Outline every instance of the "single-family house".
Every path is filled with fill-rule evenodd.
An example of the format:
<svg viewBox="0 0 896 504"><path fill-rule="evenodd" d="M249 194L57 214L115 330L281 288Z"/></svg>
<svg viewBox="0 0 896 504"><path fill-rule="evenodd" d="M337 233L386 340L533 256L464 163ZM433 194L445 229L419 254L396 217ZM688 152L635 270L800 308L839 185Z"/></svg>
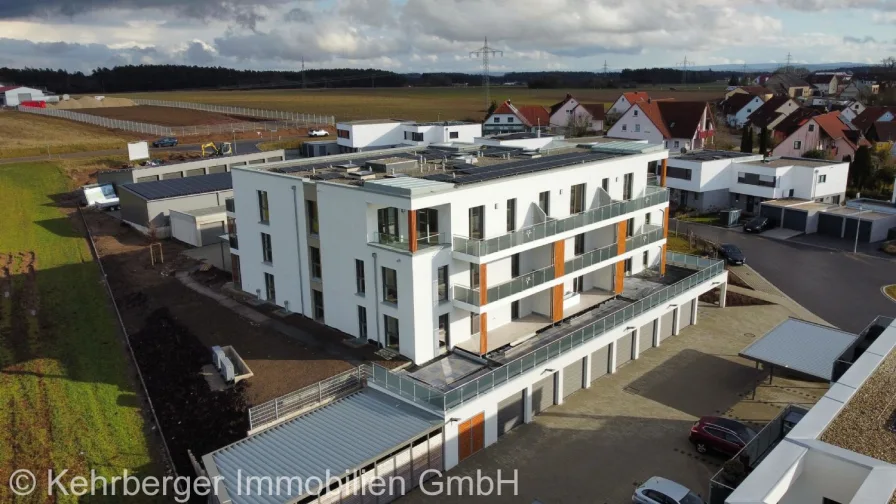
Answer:
<svg viewBox="0 0 896 504"><path fill-rule="evenodd" d="M772 97L773 93L763 86L757 85L750 85L746 86L736 86L727 91L725 96L725 100L736 94L747 94L761 97L763 101L766 101Z"/></svg>
<svg viewBox="0 0 896 504"><path fill-rule="evenodd" d="M791 114L800 108L798 103L790 97L784 96L773 96L749 116L749 121L754 133L759 134L763 128L773 132L778 124Z"/></svg>
<svg viewBox="0 0 896 504"><path fill-rule="evenodd" d="M807 152L815 150L823 151L836 160L853 159L857 148L861 145L869 145L860 132L840 119L839 112L835 111L809 118L777 146L773 150L773 155L783 157L802 157Z"/></svg>
<svg viewBox="0 0 896 504"><path fill-rule="evenodd" d="M821 96L835 95L838 92L839 80L837 75L833 73L816 73L809 76L807 79L814 89L819 92Z"/></svg>
<svg viewBox="0 0 896 504"><path fill-rule="evenodd" d="M606 112L607 116L618 117L625 113L635 103L642 101L648 101L650 98L647 92L624 92L620 96Z"/></svg>
<svg viewBox="0 0 896 504"><path fill-rule="evenodd" d="M888 122L876 122L869 131L868 138L875 143L877 148L887 150L889 150L892 156L896 157L896 121L890 121Z"/></svg>
<svg viewBox="0 0 896 504"><path fill-rule="evenodd" d="M701 149L712 143L715 130L709 103L705 102L665 100L656 101L648 99L634 104L607 132L607 137L643 140L647 140L651 143L661 143L668 149L677 151L682 150Z"/></svg>
<svg viewBox="0 0 896 504"><path fill-rule="evenodd" d="M844 87L840 92L839 97L846 100L854 100L862 96L879 94L880 88L879 84L858 79L854 79Z"/></svg>
<svg viewBox="0 0 896 504"><path fill-rule="evenodd" d="M813 86L797 75L790 73L779 73L768 78L765 83L765 87L774 93L780 95L788 96L792 98L808 98L812 96L812 92Z"/></svg>
<svg viewBox="0 0 896 504"><path fill-rule="evenodd" d="M877 122L890 122L896 119L896 106L869 106L861 113L854 118L851 122L855 128L864 134Z"/></svg>
<svg viewBox="0 0 896 504"><path fill-rule="evenodd" d="M735 93L719 104L720 112L724 115L729 126L740 128L744 126L753 113L759 109L765 103L761 97L744 93Z"/></svg>
<svg viewBox="0 0 896 504"><path fill-rule="evenodd" d="M864 104L859 101L854 100L850 102L840 111L841 117L844 121L848 122L852 122L858 115L865 111L866 107Z"/></svg>
<svg viewBox="0 0 896 504"><path fill-rule="evenodd" d="M487 117L482 127L484 135L519 132L532 132L544 127L548 127L550 123L550 116L547 108L537 105L513 105L510 100L506 100L496 108L494 112Z"/></svg>
<svg viewBox="0 0 896 504"><path fill-rule="evenodd" d="M585 104L581 103L568 93L563 100L553 105L549 108L550 120L550 125L554 127L578 129L585 129L589 131L602 132L603 130L605 116L603 104Z"/></svg>

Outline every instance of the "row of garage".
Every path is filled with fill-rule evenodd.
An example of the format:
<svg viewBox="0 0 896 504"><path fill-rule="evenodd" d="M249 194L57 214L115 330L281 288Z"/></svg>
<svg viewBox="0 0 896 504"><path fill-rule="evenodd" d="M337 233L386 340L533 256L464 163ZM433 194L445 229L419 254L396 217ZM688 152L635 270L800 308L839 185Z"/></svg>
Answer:
<svg viewBox="0 0 896 504"><path fill-rule="evenodd" d="M562 374L554 373L544 378L532 386L531 393L532 414L536 415L557 404L558 388L562 399L584 388L586 383L586 366L590 366L589 373L591 383L604 376L613 373L612 345L607 345L590 354L590 359L584 358L571 364L564 368ZM630 362L647 349L655 347L655 340L659 343L673 335L675 310L671 310L659 319L659 331L657 335L657 320L646 324L637 331L630 332L616 340L616 358L615 367L617 368ZM498 403L498 437L502 436L514 428L524 423L525 413L525 389ZM691 314L698 300L694 299L678 308L680 315L679 330L692 323ZM638 338L638 344L636 349L635 342L636 333ZM557 378L562 375L562 382Z"/></svg>
<svg viewBox="0 0 896 504"><path fill-rule="evenodd" d="M811 201L786 199L763 202L759 214L769 219L771 227L779 227L807 234L816 233L820 235L854 241L858 231L858 241L864 243L878 242L887 239L889 230L896 225L896 214L882 212L878 211L818 203Z"/></svg>

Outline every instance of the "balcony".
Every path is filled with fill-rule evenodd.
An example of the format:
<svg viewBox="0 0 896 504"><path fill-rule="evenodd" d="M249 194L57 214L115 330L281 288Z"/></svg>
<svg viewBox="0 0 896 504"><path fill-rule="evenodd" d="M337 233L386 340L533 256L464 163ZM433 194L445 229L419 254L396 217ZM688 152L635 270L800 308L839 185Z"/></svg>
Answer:
<svg viewBox="0 0 896 504"><path fill-rule="evenodd" d="M410 253L411 247L411 242L408 236L382 233L377 232L372 234L372 238L368 240L368 244L389 248L398 251ZM423 236L418 236L416 243L417 251L429 248L445 246L450 245L450 240L447 233L434 233Z"/></svg>
<svg viewBox="0 0 896 504"><path fill-rule="evenodd" d="M539 286L555 279L555 266L551 265L515 278L509 281L487 288L486 303L491 303ZM564 276L569 276L584 269L611 259L619 255L618 250L618 241L565 261L564 266ZM664 239L662 226L645 225L645 232L626 239L626 246L625 251L630 251ZM476 306L481 306L480 289L472 289L466 286L454 285L454 300Z"/></svg>
<svg viewBox="0 0 896 504"><path fill-rule="evenodd" d="M231 213L235 213L235 202L234 198L230 197L232 198L226 198L225 200L225 204L226 212Z"/></svg>
<svg viewBox="0 0 896 504"><path fill-rule="evenodd" d="M516 231L492 238L484 239L476 239L460 236L453 236L453 251L479 257L503 251L508 249L567 232L657 205L668 202L669 197L667 188L647 186L644 196L626 201L619 201L611 203L560 219L552 219L545 222L522 228Z"/></svg>

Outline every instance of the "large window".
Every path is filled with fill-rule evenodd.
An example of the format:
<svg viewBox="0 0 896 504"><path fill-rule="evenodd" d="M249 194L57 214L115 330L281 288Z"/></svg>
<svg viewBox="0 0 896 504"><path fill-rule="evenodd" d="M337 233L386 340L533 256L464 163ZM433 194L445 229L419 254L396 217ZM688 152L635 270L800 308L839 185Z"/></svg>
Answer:
<svg viewBox="0 0 896 504"><path fill-rule="evenodd" d="M471 326L471 335L476 335L480 333L480 315L478 314L472 313L470 318Z"/></svg>
<svg viewBox="0 0 896 504"><path fill-rule="evenodd" d="M634 231L635 223L634 218L631 218L627 220L626 231L626 237L631 237L634 235Z"/></svg>
<svg viewBox="0 0 896 504"><path fill-rule="evenodd" d="M311 275L313 279L321 279L322 277L321 258L320 249L317 247L309 247L310 255Z"/></svg>
<svg viewBox="0 0 896 504"><path fill-rule="evenodd" d="M511 278L515 278L520 276L520 254L518 253L511 256Z"/></svg>
<svg viewBox="0 0 896 504"><path fill-rule="evenodd" d="M575 236L574 241L574 255L578 256L584 254L585 250L585 237L584 233Z"/></svg>
<svg viewBox="0 0 896 504"><path fill-rule="evenodd" d="M455 131L451 131L450 133L449 131L449 139L458 139L459 137L459 132Z"/></svg>
<svg viewBox="0 0 896 504"><path fill-rule="evenodd" d="M397 273L396 270L382 266L383 294L383 300L387 302L394 303L398 303Z"/></svg>
<svg viewBox="0 0 896 504"><path fill-rule="evenodd" d="M383 208L378 210L378 232L381 234L380 239L390 239L397 240L399 234L398 213L398 209L393 207Z"/></svg>
<svg viewBox="0 0 896 504"><path fill-rule="evenodd" d="M477 206L469 209L469 237L475 239L480 239L484 238L484 206Z"/></svg>
<svg viewBox="0 0 896 504"><path fill-rule="evenodd" d="M261 233L261 237L262 253L263 262L269 263L273 262L272 250L272 246L271 235L266 233Z"/></svg>
<svg viewBox="0 0 896 504"><path fill-rule="evenodd" d="M753 173L739 172L738 175L738 183L740 183L765 187L777 187L778 181L777 177L770 175L762 175Z"/></svg>
<svg viewBox="0 0 896 504"><path fill-rule="evenodd" d="M349 130L341 129L337 129L337 137L339 138L350 139L350 132Z"/></svg>
<svg viewBox="0 0 896 504"><path fill-rule="evenodd" d="M438 212L435 208L417 209L417 219L416 224L418 245L425 244L436 245L439 241L438 216Z"/></svg>
<svg viewBox="0 0 896 504"><path fill-rule="evenodd" d="M365 264L363 260L355 259L356 285L356 293L361 294L366 294L365 268Z"/></svg>
<svg viewBox="0 0 896 504"><path fill-rule="evenodd" d="M667 177L685 180L692 180L692 170L690 169L674 167L667 167Z"/></svg>
<svg viewBox="0 0 896 504"><path fill-rule="evenodd" d="M440 342L444 343L445 345L450 347L450 319L449 314L444 314L438 317L438 333Z"/></svg>
<svg viewBox="0 0 896 504"><path fill-rule="evenodd" d="M506 231L509 232L515 231L516 227L516 199L507 199L506 216Z"/></svg>
<svg viewBox="0 0 896 504"><path fill-rule="evenodd" d="M358 337L361 339L368 340L367 316L366 307L362 306L357 306L358 318Z"/></svg>
<svg viewBox="0 0 896 504"><path fill-rule="evenodd" d="M543 211L546 216L550 214L550 191L544 191L539 194L538 207Z"/></svg>
<svg viewBox="0 0 896 504"><path fill-rule="evenodd" d="M424 139L424 134L419 132L410 132L410 140L413 141L418 142L422 142Z"/></svg>
<svg viewBox="0 0 896 504"><path fill-rule="evenodd" d="M324 319L324 300L322 292L314 289L312 289L313 313L314 320L322 322Z"/></svg>
<svg viewBox="0 0 896 504"><path fill-rule="evenodd" d="M439 301L448 301L448 266L443 266L438 268L437 273L437 295Z"/></svg>
<svg viewBox="0 0 896 504"><path fill-rule="evenodd" d="M609 191L610 178L603 178L601 184L601 186L604 191L608 193Z"/></svg>
<svg viewBox="0 0 896 504"><path fill-rule="evenodd" d="M625 200L631 200L633 195L633 179L634 173L629 173L624 175L624 179L623 198Z"/></svg>
<svg viewBox="0 0 896 504"><path fill-rule="evenodd" d="M570 214L575 214L583 212L585 208L585 184L578 184L571 187L570 196Z"/></svg>
<svg viewBox="0 0 896 504"><path fill-rule="evenodd" d="M397 319L388 315L384 315L384 329L386 344L387 347L399 351L399 324Z"/></svg>
<svg viewBox="0 0 896 504"><path fill-rule="evenodd" d="M259 215L260 221L263 223L268 223L270 217L269 213L268 192L259 190L257 192L258 197Z"/></svg>
<svg viewBox="0 0 896 504"><path fill-rule="evenodd" d="M584 291L584 276L580 276L573 279L573 284L572 291L576 293L580 293Z"/></svg>
<svg viewBox="0 0 896 504"><path fill-rule="evenodd" d="M470 285L472 289L477 289L480 285L480 265L470 263Z"/></svg>
<svg viewBox="0 0 896 504"><path fill-rule="evenodd" d="M319 227L317 203L316 201L307 200L306 203L310 234L319 234Z"/></svg>
<svg viewBox="0 0 896 504"><path fill-rule="evenodd" d="M269 273L264 273L265 286L266 300L275 303L276 302L275 281L274 276Z"/></svg>

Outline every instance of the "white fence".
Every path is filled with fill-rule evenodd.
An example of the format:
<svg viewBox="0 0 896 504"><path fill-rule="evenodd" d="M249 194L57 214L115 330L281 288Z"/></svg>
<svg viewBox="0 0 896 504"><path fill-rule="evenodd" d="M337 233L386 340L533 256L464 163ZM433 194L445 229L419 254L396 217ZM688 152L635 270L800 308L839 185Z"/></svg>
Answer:
<svg viewBox="0 0 896 504"><path fill-rule="evenodd" d="M289 121L309 125L335 125L335 116L307 114L285 111L256 109L241 107L184 102L137 99L133 99L134 104L141 105L188 109L230 115L264 118L265 119Z"/></svg>

